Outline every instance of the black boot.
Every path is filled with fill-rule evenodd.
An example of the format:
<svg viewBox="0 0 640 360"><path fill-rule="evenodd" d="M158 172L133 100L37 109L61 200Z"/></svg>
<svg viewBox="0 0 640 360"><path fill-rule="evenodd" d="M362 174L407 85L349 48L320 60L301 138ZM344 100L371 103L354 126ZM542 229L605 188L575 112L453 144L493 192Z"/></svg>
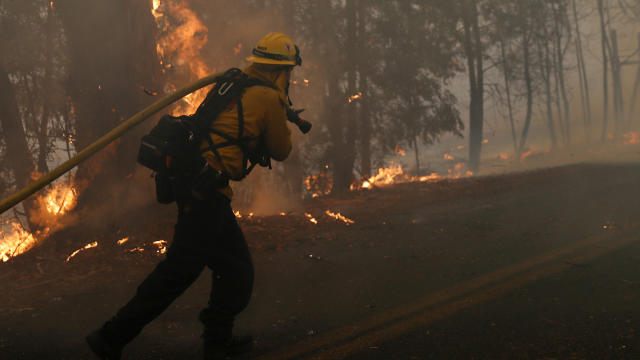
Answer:
<svg viewBox="0 0 640 360"><path fill-rule="evenodd" d="M253 347L253 337L249 336L237 336L231 335L231 331L216 331L206 330L203 335L204 345L204 360L221 360L238 355L246 353L251 351Z"/></svg>
<svg viewBox="0 0 640 360"><path fill-rule="evenodd" d="M96 330L87 336L86 340L89 346L93 352L99 359L104 360L120 360L121 358L122 346L117 345L110 341L104 336L100 330Z"/></svg>

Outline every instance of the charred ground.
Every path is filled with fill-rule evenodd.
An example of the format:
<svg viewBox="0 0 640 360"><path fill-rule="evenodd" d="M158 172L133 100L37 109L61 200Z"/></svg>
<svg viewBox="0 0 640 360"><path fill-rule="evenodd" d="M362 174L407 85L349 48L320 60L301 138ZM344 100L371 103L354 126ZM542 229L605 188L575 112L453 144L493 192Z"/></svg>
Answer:
<svg viewBox="0 0 640 360"><path fill-rule="evenodd" d="M256 288L251 305L238 321L239 329L257 335L256 357L295 358L317 355L321 358L388 359L472 358L634 358L640 343L636 328L640 315L634 305L640 297L640 246L637 239L583 263L559 258L561 269L489 298L418 326L409 327L399 336L388 336L361 349L348 344L373 330L363 327L362 332L345 339L332 329L363 323L415 301L540 255L594 236L604 236L613 241L619 236L632 236L640 219L636 210L640 191L640 166L636 164L582 164L521 173L428 183L410 183L352 193L346 199L323 198L306 201L302 211L263 217L244 217L239 220L251 247L256 266ZM162 257L153 241L171 239L175 209L154 205L124 214L114 214L100 222L92 218L90 232L82 221L47 240L49 244L0 266L3 291L0 306L0 357L10 359L90 359L82 337L114 313L133 293L137 285ZM126 359L192 359L199 355L197 313L207 300L210 273L206 273L126 350ZM79 253L65 263L79 237L86 243L97 241L99 246ZM351 226L325 215L326 210L337 212L355 221ZM319 339L328 339L297 353L287 350ZM388 321L401 326L417 314L406 314ZM323 352L344 344L349 351L323 356ZM129 236L129 242L117 246L116 241ZM305 213L314 217L319 224L311 223ZM608 247L609 240L593 246Z"/></svg>

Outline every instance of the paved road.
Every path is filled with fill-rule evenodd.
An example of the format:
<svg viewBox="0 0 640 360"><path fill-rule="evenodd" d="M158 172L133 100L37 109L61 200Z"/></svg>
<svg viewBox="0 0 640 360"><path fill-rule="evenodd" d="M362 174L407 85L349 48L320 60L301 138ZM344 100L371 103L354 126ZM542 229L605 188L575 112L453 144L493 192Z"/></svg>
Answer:
<svg viewBox="0 0 640 360"><path fill-rule="evenodd" d="M640 359L638 330L640 290L640 215L636 198L640 200L640 165L588 165L546 170L524 174L435 185L411 184L346 200L316 204L306 211L320 214L326 204L357 221L351 226L337 225L301 231L295 244L278 250L255 252L256 287L252 303L237 321L238 330L257 335L256 350L249 359ZM149 269L147 265L134 268L128 273L114 269L95 275L99 280L87 284L68 280L63 286L51 286L29 292L22 308L0 309L0 359L90 359L81 337L107 318L126 301ZM205 274L126 349L125 359L197 359L200 355L198 312L207 299L210 274ZM246 234L253 245L265 240L264 230Z"/></svg>

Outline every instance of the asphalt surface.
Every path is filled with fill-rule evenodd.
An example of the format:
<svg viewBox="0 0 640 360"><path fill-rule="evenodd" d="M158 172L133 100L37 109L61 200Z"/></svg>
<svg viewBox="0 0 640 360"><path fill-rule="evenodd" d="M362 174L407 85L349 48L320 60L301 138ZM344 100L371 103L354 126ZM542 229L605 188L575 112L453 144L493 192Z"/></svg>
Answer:
<svg viewBox="0 0 640 360"><path fill-rule="evenodd" d="M237 331L256 335L256 350L245 359L640 359L640 342L637 326L640 315L640 234L640 165L578 165L540 171L435 184L408 184L380 190L342 200L328 199L309 204L303 211L319 215L328 207L356 221L349 226L318 217L319 225L303 224L289 233L290 224L273 217L243 224L254 253L257 283L251 305L237 320ZM92 359L82 337L106 320L128 299L154 263L145 262L106 268L103 260L87 256L81 268L87 276L65 275L64 269L45 271L35 284L17 285L12 280L26 270L17 268L0 279L8 290L0 298L0 359ZM205 272L198 281L126 348L123 359L196 359L201 357L197 313L207 300L210 274ZM267 244L270 238L289 239L274 247Z"/></svg>

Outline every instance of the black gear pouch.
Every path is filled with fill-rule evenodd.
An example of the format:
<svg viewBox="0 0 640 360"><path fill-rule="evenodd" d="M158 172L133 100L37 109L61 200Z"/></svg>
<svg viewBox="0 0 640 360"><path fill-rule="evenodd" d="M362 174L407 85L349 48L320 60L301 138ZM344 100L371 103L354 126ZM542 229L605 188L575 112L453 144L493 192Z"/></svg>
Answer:
<svg viewBox="0 0 640 360"><path fill-rule="evenodd" d="M229 178L219 170L212 168L207 164L205 164L200 173L194 177L191 187L192 191L192 195L200 200L206 199L213 195L216 190L224 188L229 185Z"/></svg>
<svg viewBox="0 0 640 360"><path fill-rule="evenodd" d="M165 204L169 204L176 200L176 197L174 189L174 182L165 174L159 173L155 173L154 178L156 187L156 198L159 203Z"/></svg>

